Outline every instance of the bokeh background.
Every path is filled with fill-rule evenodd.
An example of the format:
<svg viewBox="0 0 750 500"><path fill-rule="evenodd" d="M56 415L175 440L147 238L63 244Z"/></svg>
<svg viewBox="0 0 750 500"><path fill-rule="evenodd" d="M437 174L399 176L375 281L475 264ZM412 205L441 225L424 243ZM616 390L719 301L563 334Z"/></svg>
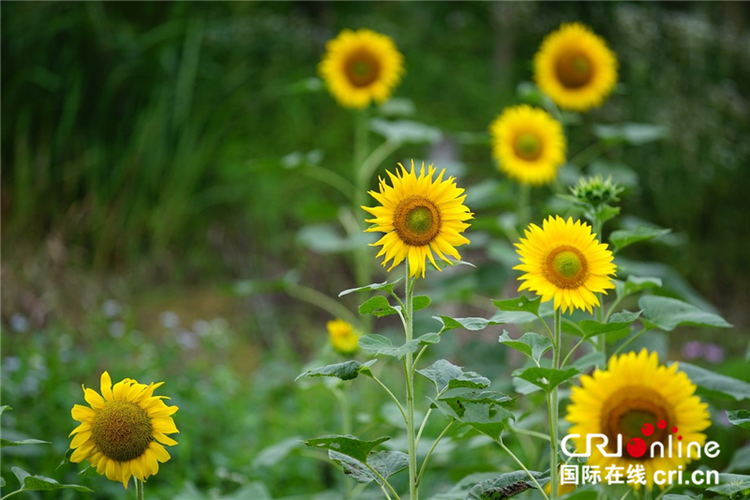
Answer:
<svg viewBox="0 0 750 500"><path fill-rule="evenodd" d="M346 200L330 186L310 180L302 171L308 163L350 176L353 146L353 113L338 107L315 76L325 43L344 28L366 27L392 36L406 60L406 73L390 111L442 131L438 141L404 146L383 162L388 169L407 158L428 159L452 168L470 194L466 203L478 213L465 257L480 267L452 270L429 280L440 312L488 317L489 298L513 295L512 248L497 219L514 208L513 187L494 169L485 129L505 106L517 103L531 77L531 60L544 35L566 21L581 21L593 27L619 56L621 82L613 96L570 131L571 154L590 145L595 124L630 122L660 125L661 138L642 144L613 144L598 158L600 170L615 173L628 187L622 202L623 214L675 229L669 237L627 250L626 258L651 262L649 271L663 276L674 294L718 311L736 326L730 331L683 329L653 342L672 360L686 359L747 381L750 287L748 194L750 176L750 4L726 2L490 3L449 2L57 3L2 2L2 402L15 408L2 417L3 435L45 439L52 445L3 449L2 476L13 486L11 465L97 490L89 498L128 498L134 493L100 477L78 476L75 464L56 468L67 450L71 405L83 402L80 383L95 387L104 368L116 379L167 380L163 390L181 408L176 417L180 445L146 489L151 498L313 498L334 498L343 487L340 472L297 444L297 439L340 431L338 402L325 387L292 382L309 360L326 356L328 312L288 294L290 282L333 296L355 284L346 242L336 225ZM496 345L497 329L480 336L463 331L440 345L442 355L502 382L519 362ZM466 445L441 448L431 483L437 493L471 472L498 470L504 460L497 449L470 435ZM359 430L400 433L392 413L366 381L351 393ZM539 214L554 211L554 195L583 170L570 164L556 186L533 191ZM725 468L742 442L718 421ZM342 304L355 312L358 297L347 297ZM527 456L544 454L530 445ZM382 140L371 134L371 149ZM386 332L392 323L376 322Z"/></svg>

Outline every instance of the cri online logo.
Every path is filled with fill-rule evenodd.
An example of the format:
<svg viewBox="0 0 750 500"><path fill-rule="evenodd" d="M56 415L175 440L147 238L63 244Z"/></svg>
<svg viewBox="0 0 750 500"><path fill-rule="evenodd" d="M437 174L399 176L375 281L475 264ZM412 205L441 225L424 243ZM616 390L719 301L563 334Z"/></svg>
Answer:
<svg viewBox="0 0 750 500"><path fill-rule="evenodd" d="M568 451L567 444L570 439L579 438L580 434L569 434L562 440L561 445L563 452L570 457L591 457L592 440L599 438L603 441L595 446L604 457L622 457L622 434L617 434L617 450L612 453L606 451L610 438L605 434L586 434L586 449L584 453L572 453ZM649 451L645 440L640 437L633 437L628 442L626 448L628 455L633 458L640 458ZM655 440L651 443L650 458L656 458L657 452L662 459L665 455L665 444L660 440ZM713 441L706 443L703 451L710 459L719 456L719 444ZM687 458L693 458L693 451L697 458L701 458L701 445L697 442L689 442L686 448ZM668 457L673 458L673 435L678 433L678 429L675 425L668 436ZM647 423L641 427L642 436L651 437L655 431L653 424ZM682 436L677 434L677 454L678 458L683 458L683 447ZM665 431L667 426L666 421L660 419L656 425L658 429Z"/></svg>

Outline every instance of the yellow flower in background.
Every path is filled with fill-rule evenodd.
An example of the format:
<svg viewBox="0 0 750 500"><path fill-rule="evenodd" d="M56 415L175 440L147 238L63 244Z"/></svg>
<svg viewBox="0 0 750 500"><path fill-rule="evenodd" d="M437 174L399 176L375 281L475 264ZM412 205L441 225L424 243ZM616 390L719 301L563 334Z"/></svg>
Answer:
<svg viewBox="0 0 750 500"><path fill-rule="evenodd" d="M519 291L528 289L541 296L544 302L554 299L554 309L562 308L563 313L576 308L592 312L592 306L599 306L599 301L595 293L615 288L613 280L610 276L615 273L616 267L613 263L613 256L605 244L600 244L588 224L570 218L566 221L559 216L550 217L543 222L543 228L531 223L525 231L526 238L521 238L519 243L515 244L522 263L512 268L526 272L518 279L524 282L519 286Z"/></svg>
<svg viewBox="0 0 750 500"><path fill-rule="evenodd" d="M327 322L327 329L329 333L331 344L335 350L342 354L352 354L358 350L358 342L361 335L354 330L353 326L347 322L341 319L337 319Z"/></svg>
<svg viewBox="0 0 750 500"><path fill-rule="evenodd" d="M379 192L369 192L382 206L371 208L361 207L376 218L366 220L373 225L365 231L386 233L383 237L371 246L383 246L376 257L384 256L383 267L392 260L389 271L406 259L410 270L410 276L424 276L427 258L438 269L433 253L452 266L447 256L460 260L460 255L455 247L470 243L462 234L470 225L464 221L471 220L473 215L463 203L465 199L464 189L458 188L453 177L443 180L445 169L433 180L436 170L431 164L425 174L424 162L418 177L413 162L410 173L400 163L401 171L397 170L395 175L387 171L393 185L389 185L380 177Z"/></svg>
<svg viewBox="0 0 750 500"><path fill-rule="evenodd" d="M587 465L598 465L602 471L612 465L623 467L626 472L631 465L644 465L646 470L647 489L653 489L655 471L677 470L691 461L687 456L687 445L695 441L702 447L706 441L706 435L701 432L711 425L707 404L694 395L696 388L684 372L679 372L677 362L668 367L659 364L657 354L643 349L637 354L632 352L611 358L606 371L596 370L592 376L581 375L581 387L572 387L571 404L567 408L567 419L572 425L568 434L579 434L581 438L573 439L579 453L586 450L586 434L599 433L607 435L609 441L607 452L612 454L617 448L617 435L621 433L623 446L622 457L604 457L594 445ZM651 454L652 442L661 442L665 450L663 459L657 445L655 456ZM678 457L678 443L682 443L682 458ZM643 441L636 444L634 437ZM670 457L670 434L672 451ZM692 456L696 457L693 445ZM630 454L632 449L636 456Z"/></svg>
<svg viewBox="0 0 750 500"><path fill-rule="evenodd" d="M556 176L558 168L565 162L566 141L561 124L543 110L524 105L506 108L503 112L490 126L493 148L493 155L497 160L499 168L511 178L526 184L542 184L551 182Z"/></svg>
<svg viewBox="0 0 750 500"><path fill-rule="evenodd" d="M534 59L535 73L535 80L540 89L550 97L561 108L582 112L601 105L604 100L612 91L616 85L618 64L616 56L607 46L604 40L595 34L587 27L580 23L562 24L557 31L547 35Z"/></svg>
<svg viewBox="0 0 750 500"><path fill-rule="evenodd" d="M159 471L159 462L164 463L171 458L163 445L173 446L178 443L166 435L179 432L171 416L179 409L175 406L168 406L163 402L164 396L153 396L153 391L164 383L144 385L127 378L113 386L109 374L105 371L101 376L101 395L92 389L84 387L84 397L91 407L75 404L72 410L72 418L82 423L69 434L74 435L70 447L73 451L70 461L76 463L87 460L97 471L113 481L122 482L126 489L131 476L143 481Z"/></svg>
<svg viewBox="0 0 750 500"><path fill-rule="evenodd" d="M381 103L389 99L394 88L400 81L403 71L403 57L390 37L365 29L354 31L343 30L335 39L329 41L326 46L326 52L319 66L319 73L326 83L330 92L341 106L349 108L366 108L373 101Z"/></svg>

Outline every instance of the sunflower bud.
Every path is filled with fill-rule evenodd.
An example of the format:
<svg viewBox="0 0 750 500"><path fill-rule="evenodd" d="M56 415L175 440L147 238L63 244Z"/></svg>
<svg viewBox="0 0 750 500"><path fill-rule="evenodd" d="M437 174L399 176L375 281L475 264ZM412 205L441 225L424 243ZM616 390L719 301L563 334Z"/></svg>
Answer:
<svg viewBox="0 0 750 500"><path fill-rule="evenodd" d="M618 195L624 190L617 182L613 182L611 176L604 180L600 174L592 177L581 178L575 186L570 188L572 194L575 199L582 204L586 205L590 205L596 208L602 205L619 201Z"/></svg>

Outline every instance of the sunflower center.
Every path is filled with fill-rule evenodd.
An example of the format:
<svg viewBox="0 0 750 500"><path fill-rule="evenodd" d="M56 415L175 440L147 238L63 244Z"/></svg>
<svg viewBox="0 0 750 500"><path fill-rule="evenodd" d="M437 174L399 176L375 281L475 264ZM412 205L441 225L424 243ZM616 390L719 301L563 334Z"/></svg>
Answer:
<svg viewBox="0 0 750 500"><path fill-rule="evenodd" d="M538 159L541 154L541 141L537 135L526 132L521 134L517 137L514 145L514 149L517 156L523 159L531 161Z"/></svg>
<svg viewBox="0 0 750 500"><path fill-rule="evenodd" d="M115 401L106 404L102 409L98 410L92 424L92 438L98 449L108 458L119 461L127 461L139 457L145 452L153 438L152 433L153 429L148 415L141 407L134 403L125 401Z"/></svg>
<svg viewBox="0 0 750 500"><path fill-rule="evenodd" d="M667 444L668 430L675 420L668 404L660 394L649 388L641 386L627 386L619 389L613 393L603 405L600 416L600 425L603 433L609 437L608 451L616 451L618 434L622 435L624 445L631 439L637 437L643 439L649 449L655 440ZM642 426L647 423L654 426L654 433L650 436L643 435L641 431ZM654 425L660 420L664 420L667 424L664 430ZM648 459L650 454L645 454L641 459Z"/></svg>
<svg viewBox="0 0 750 500"><path fill-rule="evenodd" d="M586 258L578 249L568 245L564 245L555 249L549 253L545 261L543 272L544 277L559 288L576 288L583 285L588 274L588 266Z"/></svg>
<svg viewBox="0 0 750 500"><path fill-rule="evenodd" d="M394 211L393 225L400 239L405 243L412 246L424 246L433 241L440 231L441 223L440 213L436 205L431 201L421 196L412 196L401 201Z"/></svg>
<svg viewBox="0 0 750 500"><path fill-rule="evenodd" d="M345 72L348 79L351 84L356 87L365 87L376 81L379 77L381 68L378 60L371 52L361 49L352 54L345 62Z"/></svg>
<svg viewBox="0 0 750 500"><path fill-rule="evenodd" d="M564 87L574 89L582 87L589 83L593 75L593 68L590 60L584 54L578 53L568 53L559 58L556 65L556 73L559 80Z"/></svg>

